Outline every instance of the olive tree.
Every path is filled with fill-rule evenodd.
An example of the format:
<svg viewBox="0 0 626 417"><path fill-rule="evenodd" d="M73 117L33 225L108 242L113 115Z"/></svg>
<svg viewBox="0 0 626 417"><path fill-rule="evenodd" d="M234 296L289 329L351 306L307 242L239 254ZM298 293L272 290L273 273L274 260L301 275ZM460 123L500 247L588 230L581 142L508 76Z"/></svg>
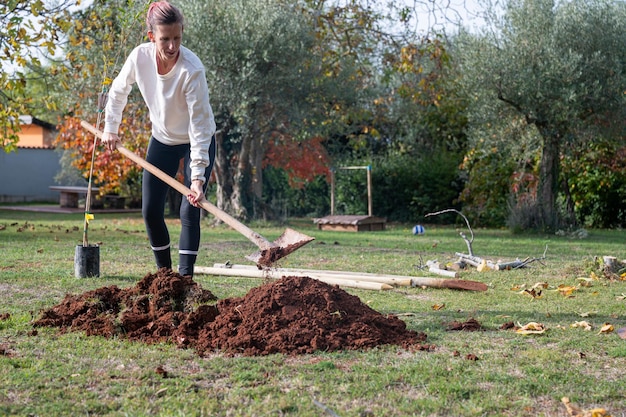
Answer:
<svg viewBox="0 0 626 417"><path fill-rule="evenodd" d="M560 225L557 198L561 190L559 179L562 152L594 138L594 133L603 130L603 134L618 137L621 129L613 129L622 123L625 108L626 64L626 3L607 0L510 0L501 14L493 13L487 21L487 25L477 33L463 33L457 38L456 51L470 106L469 119L474 128L469 135L474 147L491 147L507 153L510 160L517 157L511 150L525 148L525 152L538 154L538 182L536 194L537 227L547 230L553 230ZM513 132L508 136L503 136L501 132Z"/></svg>
<svg viewBox="0 0 626 417"><path fill-rule="evenodd" d="M218 129L216 136L218 151L214 172L216 177L218 206L241 218L250 217L260 201L262 181L262 161L266 144L274 133L283 132L302 119L308 95L312 87L311 62L310 51L313 40L311 30L296 7L272 0L220 0L208 2L197 0L185 0L180 2L186 18L185 44L197 53L207 68L207 76Z"/></svg>

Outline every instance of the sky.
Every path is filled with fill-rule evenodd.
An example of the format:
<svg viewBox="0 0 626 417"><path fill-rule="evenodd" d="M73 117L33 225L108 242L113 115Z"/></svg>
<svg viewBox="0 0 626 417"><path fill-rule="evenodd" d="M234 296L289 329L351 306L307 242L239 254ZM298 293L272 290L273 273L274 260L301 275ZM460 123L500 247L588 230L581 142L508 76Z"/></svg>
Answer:
<svg viewBox="0 0 626 417"><path fill-rule="evenodd" d="M423 33L430 29L444 30L447 33L456 31L457 25L461 24L470 31L477 28L485 24L480 15L487 9L489 3L498 3L488 0L406 0L407 6L415 9L418 13L418 20L415 26L418 32Z"/></svg>

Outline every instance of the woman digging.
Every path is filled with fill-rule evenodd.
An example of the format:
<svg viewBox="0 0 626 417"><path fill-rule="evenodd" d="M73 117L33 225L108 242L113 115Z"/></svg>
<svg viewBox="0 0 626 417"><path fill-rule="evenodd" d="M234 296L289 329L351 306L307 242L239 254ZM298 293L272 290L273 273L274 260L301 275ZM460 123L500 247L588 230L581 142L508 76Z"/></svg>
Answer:
<svg viewBox="0 0 626 417"><path fill-rule="evenodd" d="M182 12L166 0L150 4L146 18L148 42L138 46L130 53L121 70L111 85L105 111L105 124L102 145L111 150L115 150L120 140L118 133L123 111L133 84L137 85L148 108L152 129L146 160L172 177L177 173L180 160L184 158L184 184L192 191L182 200L180 209L181 231L179 242L179 258L178 273L192 276L200 242L200 228L201 210L199 202L203 200L215 157L215 141L213 137L216 127L210 101L204 66L196 55L182 45L184 24ZM168 185L144 169L142 188L142 212L152 250L158 268L172 268L170 236L165 222L164 213Z"/></svg>

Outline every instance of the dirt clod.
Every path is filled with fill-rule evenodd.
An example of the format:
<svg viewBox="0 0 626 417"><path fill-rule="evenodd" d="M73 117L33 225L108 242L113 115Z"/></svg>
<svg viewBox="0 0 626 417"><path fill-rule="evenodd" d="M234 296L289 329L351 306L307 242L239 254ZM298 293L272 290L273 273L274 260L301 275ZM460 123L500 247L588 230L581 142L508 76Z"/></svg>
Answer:
<svg viewBox="0 0 626 417"><path fill-rule="evenodd" d="M482 330L482 326L475 318L471 318L464 322L455 321L448 323L447 328L451 331L477 331Z"/></svg>
<svg viewBox="0 0 626 417"><path fill-rule="evenodd" d="M398 345L411 349L422 350L420 343L426 340L427 335L406 329L405 322L394 316L384 316L341 289L307 277L286 277L252 289L245 297L221 299L215 304L209 304L215 297L210 291L204 290L189 277L184 277L167 270L161 270L154 274L147 274L135 287L123 290L115 286L101 288L78 295L67 295L60 304L44 312L33 325L58 327L63 331L85 331L87 335L115 336L148 343L159 342L171 342L182 348L193 348L201 355L217 352L233 355L253 356L280 353L293 355L324 351L365 349L387 344Z"/></svg>

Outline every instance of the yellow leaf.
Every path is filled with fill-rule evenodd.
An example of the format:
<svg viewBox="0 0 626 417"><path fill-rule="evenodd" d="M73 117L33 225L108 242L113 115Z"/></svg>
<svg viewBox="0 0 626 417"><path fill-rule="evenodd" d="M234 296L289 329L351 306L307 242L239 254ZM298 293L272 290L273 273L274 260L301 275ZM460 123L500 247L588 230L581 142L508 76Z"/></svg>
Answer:
<svg viewBox="0 0 626 417"><path fill-rule="evenodd" d="M572 403L568 397L563 397L561 400L564 405L565 406L570 417L611 417L604 408L597 408L589 410L584 410Z"/></svg>
<svg viewBox="0 0 626 417"><path fill-rule="evenodd" d="M486 260L482 260L482 261L478 267L477 266L477 271L479 272L483 272L488 271L491 269L487 264Z"/></svg>
<svg viewBox="0 0 626 417"><path fill-rule="evenodd" d="M605 323L602 327L598 333L599 334L606 333L610 333L614 331L614 326L609 323Z"/></svg>
<svg viewBox="0 0 626 417"><path fill-rule="evenodd" d="M436 304L431 307L433 310L437 311L443 309L445 307L445 303L441 304Z"/></svg>
<svg viewBox="0 0 626 417"><path fill-rule="evenodd" d="M560 285L559 286L557 289L562 295L567 297L571 296L572 292L573 292L579 288L575 286L571 286L563 285L564 284Z"/></svg>
<svg viewBox="0 0 626 417"><path fill-rule="evenodd" d="M578 327L582 328L586 331L588 331L592 330L592 326L586 321L577 321L570 326L573 328L578 328Z"/></svg>
<svg viewBox="0 0 626 417"><path fill-rule="evenodd" d="M532 334L540 334L544 333L547 329L542 323L534 322L529 322L529 323L523 326L519 325L519 329L516 330L516 333L525 335Z"/></svg>

